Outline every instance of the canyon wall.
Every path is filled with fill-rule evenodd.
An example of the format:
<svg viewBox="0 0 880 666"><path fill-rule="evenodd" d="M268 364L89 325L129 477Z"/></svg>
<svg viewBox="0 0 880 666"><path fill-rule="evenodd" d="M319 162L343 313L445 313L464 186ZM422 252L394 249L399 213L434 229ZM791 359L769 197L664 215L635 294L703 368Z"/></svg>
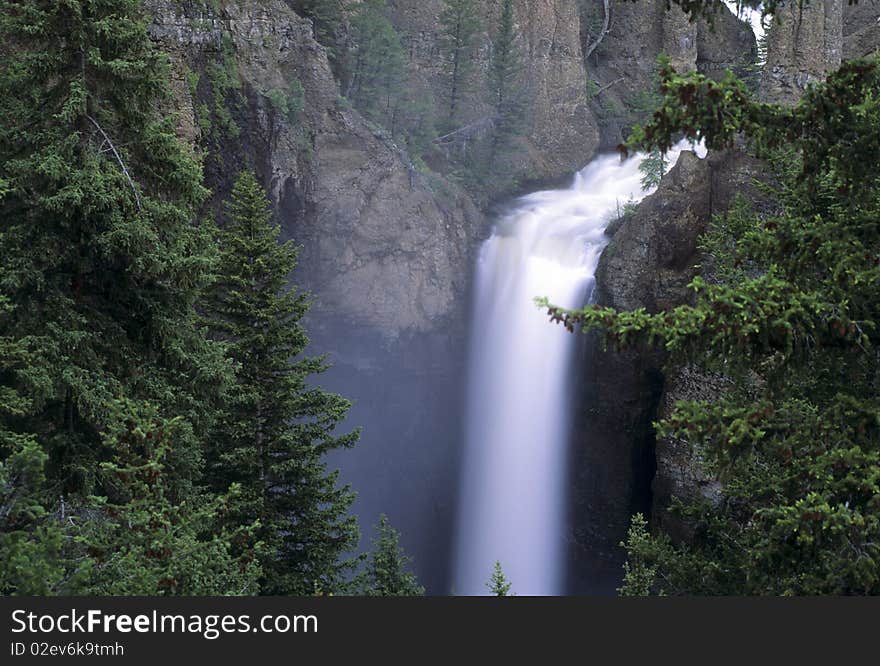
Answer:
<svg viewBox="0 0 880 666"><path fill-rule="evenodd" d="M610 451L590 453L586 444L581 449L583 475L612 459L611 448L621 452L600 492L580 490L579 501L587 509L599 499L606 504L594 507L605 515L614 515L628 499L628 511L650 511L652 522L677 538L687 539L692 527L666 511L673 498L718 497L719 484L702 471L699 451L676 439L655 441L650 423L669 414L678 400L710 397L724 391L725 379L666 358L650 349L621 354L594 351L586 360L588 375L593 377L593 405L582 416L585 437ZM660 189L619 225L599 264L599 303L627 309L643 307L654 313L689 301L691 294L685 288L703 261L696 244L714 214L725 212L737 193L745 195L758 212L770 213L772 206L754 185L766 168L740 148L709 156L703 163L687 155L663 180ZM845 58L867 56L880 49L880 3L865 1L849 6L841 0L793 3L783 4L768 34L768 59L759 90L762 99L783 104L795 103L809 83L820 81ZM597 538L621 529L609 522L603 526L596 521L575 526L581 530L594 530ZM612 561L615 543L605 538L608 559ZM622 485L626 492L614 502L613 489Z"/></svg>
<svg viewBox="0 0 880 666"><path fill-rule="evenodd" d="M673 493L703 491L711 485L700 476L687 451L656 444L652 424L675 396L665 373L665 359L653 350L640 349L622 353L604 351L592 340L582 347L583 383L572 464L573 509L571 523L571 588L584 593L613 593L620 579L622 553L619 547L633 512L651 513L652 506L664 507ZM686 287L696 273L697 241L713 215L726 209L736 192L751 195L751 178L760 172L758 165L744 155L732 150L701 160L687 151L664 178L657 192L643 200L636 210L608 228L612 238L602 256L597 273L597 303L622 309L644 308L654 313L685 302L691 297ZM746 75L756 55L756 39L750 27L727 10L718 15L712 28L704 20L691 23L677 7L667 12L664 2L650 3L614 3L612 27L593 66L602 78L619 81L604 104L613 110L603 118L603 145L609 148L624 140L637 114L616 112L617 108L640 110L630 101L652 88L657 54L663 51L678 71L697 70L715 79L729 70ZM692 378L681 371L681 391L693 386ZM666 515L661 509L652 515Z"/></svg>
<svg viewBox="0 0 880 666"><path fill-rule="evenodd" d="M334 454L330 461L359 492L355 508L367 533L383 511L404 535L404 544L415 559L418 573L433 591L443 590L458 464L459 395L464 367L468 278L477 237L485 231L485 218L462 189L436 175L420 171L384 131L367 122L341 97L324 48L314 40L312 24L278 0L204 4L157 1L148 5L153 19L151 33L171 56L182 133L204 151L206 176L218 211L239 170L251 167L266 186L284 236L302 245L294 282L315 297L307 323L313 354L327 354L332 367L319 381L354 401L348 427L364 426L362 439L354 450ZM294 118L277 101L298 96L299 109Z"/></svg>
<svg viewBox="0 0 880 666"><path fill-rule="evenodd" d="M599 142L597 124L590 107L587 91L585 66L580 43L580 18L575 0L516 0L514 10L517 47L521 55L523 96L528 100L523 140L524 149L516 158L517 177L524 182L549 181L569 176L588 162ZM437 100L442 98L444 89L441 16L444 0L390 0L392 15L426 91ZM486 78L491 56L491 43L496 31L501 3L496 0L479 0L477 4L482 28L474 58L475 70L475 90L463 100L460 124L465 126L489 114L485 87L478 83Z"/></svg>
<svg viewBox="0 0 880 666"><path fill-rule="evenodd" d="M316 41L314 25L281 0L226 2L147 0L152 35L170 55L180 132L204 153L206 179L214 194L209 209L217 212L241 168L252 168L266 186L282 233L303 246L294 282L315 296L307 324L314 353L326 353L332 366L320 382L354 400L350 426L365 426L359 446L330 458L360 495L355 509L366 532L384 511L399 530L421 578L431 592L449 592L447 569L457 483L471 274L479 241L487 234L490 218L451 180L418 164L380 128L361 117L342 95L327 50ZM726 12L711 33L703 23L689 24L677 8L666 14L663 0L612 3L608 31L595 47L603 0L516 0L516 24L530 109L518 177L525 183L559 182L587 163L597 150L614 148L638 117L640 97L652 89L657 54L667 52L678 67L699 69L711 75L742 66L754 56L754 39L746 25ZM615 381L596 384L592 401L598 420L585 419L582 432L596 431L575 453L578 494L571 538L575 561L602 568L620 562L616 543L653 467L648 432L664 384L653 358L632 358L636 371L612 365L596 371L599 378L621 373ZM640 221L618 231L604 267L607 302L624 303L653 299L658 308L678 297L696 230L707 220L703 205L713 190L702 181L709 166L684 163L637 215ZM421 86L437 96L440 0L391 0L389 7ZM500 2L479 2L485 30L477 57L478 70L486 71ZM475 94L465 119L477 119L486 111L481 97ZM635 267L629 277L614 278L614 257ZM682 193L692 185L699 194L689 203Z"/></svg>
<svg viewBox="0 0 880 666"><path fill-rule="evenodd" d="M657 55L664 53L678 71L698 70L712 76L717 76L730 69L741 73L754 59L756 52L755 38L749 26L727 10L720 11L711 30L705 21L689 22L687 17L676 5L668 10L663 0L647 0L636 2L613 2L608 5L610 12L607 34L601 37L605 13L604 0L580 0L581 16L582 50L591 53L587 59L587 75L592 82L594 92L592 104L600 129L602 150L612 150L625 139L634 123L642 120L651 110L651 93L656 91Z"/></svg>
<svg viewBox="0 0 880 666"><path fill-rule="evenodd" d="M765 101L788 104L793 103L799 98L810 83L823 80L828 72L838 67L843 56L843 15L845 2L841 0L785 0L778 5L775 19L769 29L768 37L767 60L762 79L761 94Z"/></svg>

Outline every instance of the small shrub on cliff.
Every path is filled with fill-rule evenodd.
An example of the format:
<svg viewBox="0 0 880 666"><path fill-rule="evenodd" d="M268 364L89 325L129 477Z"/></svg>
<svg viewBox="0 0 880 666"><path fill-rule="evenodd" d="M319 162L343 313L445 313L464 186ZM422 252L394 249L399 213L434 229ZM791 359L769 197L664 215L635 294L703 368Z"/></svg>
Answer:
<svg viewBox="0 0 880 666"><path fill-rule="evenodd" d="M643 190L649 190L658 186L666 172L668 163L665 153L658 149L654 149L643 159L639 166L639 170L642 174L641 183Z"/></svg>
<svg viewBox="0 0 880 666"><path fill-rule="evenodd" d="M627 541L620 544L629 554L629 559L624 565L624 574L623 585L617 590L621 596L650 596L655 590L657 575L657 566L649 563L655 557L644 557L646 550L653 547L654 543L647 529L647 522L642 514L637 514L633 517L628 533Z"/></svg>
<svg viewBox="0 0 880 666"><path fill-rule="evenodd" d="M275 88L271 89L266 93L266 97L270 102L275 111L290 122L295 122L302 110L304 102L304 90L299 80L294 79L286 90Z"/></svg>

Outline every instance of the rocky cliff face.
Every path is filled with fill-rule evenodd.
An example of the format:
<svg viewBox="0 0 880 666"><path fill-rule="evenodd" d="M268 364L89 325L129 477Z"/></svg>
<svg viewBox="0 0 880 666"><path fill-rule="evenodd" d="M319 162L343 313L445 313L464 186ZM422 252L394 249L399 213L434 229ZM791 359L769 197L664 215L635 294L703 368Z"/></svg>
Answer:
<svg viewBox="0 0 880 666"><path fill-rule="evenodd" d="M594 441L625 451L617 466L629 468L633 484L608 511L622 511L627 499L629 512L651 509L652 523L678 539L688 539L691 527L666 512L672 498L717 497L720 486L701 470L700 452L677 440L652 441L650 422L669 415L677 401L718 395L724 390L725 379L690 366L671 363L655 350L641 350L627 354L594 352L588 369L594 378L598 407L584 418L584 434L601 433ZM752 184L763 175L763 166L739 148L700 161L685 153L654 195L646 199L620 227L602 257L598 273L600 303L626 309L644 307L653 313L690 301L686 285L697 273L696 265L702 261L695 244L713 216L728 209L736 194L743 194L760 211L771 206ZM782 6L776 23L768 34L768 61L761 84L762 98L787 105L795 102L809 83L820 80L839 64L843 53L864 55L879 46L873 24L880 13L875 4L859 5L846 11L846 39L844 43L844 12L841 0L824 0L801 4L793 1ZM622 400L603 398L607 395L621 396ZM627 470L620 470L617 476L624 478Z"/></svg>
<svg viewBox="0 0 880 666"><path fill-rule="evenodd" d="M303 244L300 266L317 298L315 313L357 320L392 340L408 332L426 332L457 316L465 286L463 277L474 237L481 232L482 216L463 192L417 171L407 156L382 131L367 123L341 99L323 48L312 39L312 23L295 15L283 2L237 2L215 10L196 4L156 3L152 32L174 55L178 71L199 78L191 91L180 89L186 130L195 140L220 149L212 184L220 196L241 166L252 164L264 179L286 234ZM223 110L214 108L219 86L209 67L217 62L234 81L226 85L217 104L232 115L235 129L199 126L199 107L207 106L214 126ZM274 94L288 95L295 80L303 87L295 120L286 117L273 100Z"/></svg>
<svg viewBox="0 0 880 666"><path fill-rule="evenodd" d="M678 162L664 178L658 191L645 200L614 234L613 240L604 253L597 274L598 290L597 297L601 303L620 309L628 310L644 307L653 313L687 301L686 285L695 274L693 263L697 255L697 236L702 233L711 214L717 187L713 181L711 166L718 160L702 160L689 151L682 154Z"/></svg>
<svg viewBox="0 0 880 666"><path fill-rule="evenodd" d="M600 297L620 308L646 307L651 312L663 311L694 300L687 284L699 273L711 280L711 263L700 254L697 243L714 216L728 211L738 195L744 197L757 212L771 212L772 204L755 184L764 177L764 165L741 149L735 148L698 160L686 153L668 176L649 204L640 208L614 241L615 250L602 268L605 286ZM653 444L653 476L650 480L650 502L643 502L641 509L651 509L652 522L674 538L686 539L690 536L693 527L667 511L674 497L684 500L718 496L720 484L704 473L699 449L677 439L663 438ZM678 401L706 399L721 395L727 384L725 378L692 365L684 365L656 350L642 352L643 360L652 373L630 372L629 377L635 384L658 381L653 372L663 372L662 388L656 395L655 419L669 417ZM656 267L653 271L642 263L635 266L629 259L635 247L647 247L647 265ZM613 367L621 361L610 355L603 361Z"/></svg>
<svg viewBox="0 0 880 666"><path fill-rule="evenodd" d="M517 160L518 177L530 181L554 180L580 169L592 156L599 141L597 125L589 107L584 60L581 51L579 14L575 0L517 0L515 7L516 28L523 65L522 81L529 104L524 152ZM442 30L440 16L444 5L443 0L392 0L390 4L395 22L402 32L412 59L426 89L438 100L444 95L441 47ZM480 0L478 4L483 28L476 55L476 79L484 79L491 55L491 40L498 22L500 3L496 0ZM484 96L478 85L476 92L465 101L461 122L464 126L485 116L488 112Z"/></svg>
<svg viewBox="0 0 880 666"><path fill-rule="evenodd" d="M620 552L616 545L622 540L633 512L651 513L654 522L674 533L685 533L686 526L677 524L664 512L673 495L687 497L713 486L711 480L703 478L693 452L679 442L654 441L652 422L666 415L676 401L698 393L715 384L715 378L702 377L695 369L673 367L670 375L666 357L660 350L642 348L621 353L602 350L590 344L584 361L586 382L578 426L576 505L574 527L576 568L605 570L609 579L619 576ZM714 215L727 210L737 193L756 201L761 199L752 182L761 172L760 164L740 151L728 151L699 159L693 152L685 152L654 193L618 226L600 261L597 276L597 303L621 309L643 308L656 313L690 301L693 295L686 287L696 274L699 257L697 242Z"/></svg>
<svg viewBox="0 0 880 666"><path fill-rule="evenodd" d="M592 155L599 143L599 135L596 121L589 108L586 83L587 77L580 39L580 19L576 4L570 0L546 0L539 2L519 0L517 4L517 14L521 29L527 61L527 88L532 107L530 140L535 149L530 151L531 175L543 178L556 178L583 167Z"/></svg>
<svg viewBox="0 0 880 666"><path fill-rule="evenodd" d="M708 75L718 75L729 69L737 71L754 60L756 52L755 37L748 25L726 10L719 13L713 30L703 21L690 23L687 17L676 5L667 10L666 0L641 0L637 2L614 2L609 4L608 32L600 40L605 16L604 0L584 0L580 2L582 50L590 54L587 60L587 75L593 82L594 95L591 103L600 125L602 149L610 150L623 141L634 123L642 120L649 111L650 103L646 96L656 90L656 58L661 53L667 55L678 71L688 71L696 68Z"/></svg>
<svg viewBox="0 0 880 666"><path fill-rule="evenodd" d="M768 52L761 92L764 99L776 103L794 103L811 82L822 80L828 72L839 67L843 54L843 14L844 0L812 0L806 3L795 0L785 0L779 7L768 36Z"/></svg>
<svg viewBox="0 0 880 666"><path fill-rule="evenodd" d="M876 0L862 0L857 4L845 4L843 12L844 16L843 31L844 42L843 55L844 59L848 59L868 56L880 50L880 3Z"/></svg>
<svg viewBox="0 0 880 666"><path fill-rule="evenodd" d="M472 252L486 222L462 190L436 176L420 172L384 132L366 122L341 97L324 49L313 39L312 25L278 0L207 4L153 0L148 6L153 18L151 33L172 57L182 133L206 151L206 175L218 204L241 168L253 168L266 185L285 236L303 244L295 282L315 296L308 324L315 353L329 353L333 367L321 382L356 402L349 422L366 427L360 446L333 459L359 493L357 509L366 528L384 511L405 535L405 545L415 556L424 579L433 590L443 589L445 554L435 547L438 533L448 539L457 470L458 412L465 343L465 316Z"/></svg>
<svg viewBox="0 0 880 666"><path fill-rule="evenodd" d="M644 94L652 90L657 55L665 52L682 72L696 67L711 75L742 67L753 60L756 42L749 26L727 11L721 13L712 32L705 22L690 23L684 13L676 7L667 12L665 0L641 0L637 3L615 2L609 4L608 32L601 37L604 25L604 0L518 0L514 6L524 63L524 79L530 110L525 150L519 162L520 176L530 182L554 181L584 166L597 149L613 149L636 119L632 109ZM442 83L439 18L444 0L393 0L389 3L425 87L436 98L442 97ZM481 0L480 5L484 34L477 55L477 69L484 74L490 62L491 40L501 3L496 0ZM464 125L485 115L487 110L479 95L473 95L462 121Z"/></svg>

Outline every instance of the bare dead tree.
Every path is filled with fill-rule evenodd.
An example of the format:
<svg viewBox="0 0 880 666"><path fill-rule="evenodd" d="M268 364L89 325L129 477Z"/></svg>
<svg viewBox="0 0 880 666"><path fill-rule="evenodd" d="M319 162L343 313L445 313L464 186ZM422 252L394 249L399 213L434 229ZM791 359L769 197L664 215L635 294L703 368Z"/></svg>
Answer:
<svg viewBox="0 0 880 666"><path fill-rule="evenodd" d="M134 194L138 210L141 210L141 204L138 192L134 182L130 175L126 166L115 146L110 138L96 120L91 116L87 114L84 116L93 124L103 137L103 141L108 145L110 150L116 159L122 171L129 183Z"/></svg>
<svg viewBox="0 0 880 666"><path fill-rule="evenodd" d="M495 116L485 116L477 120L440 137L433 139L433 143L441 145L446 145L455 143L459 141L467 141L482 132L487 130L493 126L495 122Z"/></svg>
<svg viewBox="0 0 880 666"><path fill-rule="evenodd" d="M625 80L624 76L614 80L598 88L593 95L595 97L599 95L603 92L607 90L616 84L621 82Z"/></svg>
<svg viewBox="0 0 880 666"><path fill-rule="evenodd" d="M603 9L604 11L603 26L596 39L592 44L588 46L584 56L585 60L595 51L610 31L611 7L611 0L603 0Z"/></svg>

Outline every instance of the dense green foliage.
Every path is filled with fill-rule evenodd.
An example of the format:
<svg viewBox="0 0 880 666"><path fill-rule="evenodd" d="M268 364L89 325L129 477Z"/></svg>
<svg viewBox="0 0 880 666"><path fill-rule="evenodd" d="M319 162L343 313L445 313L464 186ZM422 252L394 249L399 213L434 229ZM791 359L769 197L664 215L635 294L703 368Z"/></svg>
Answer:
<svg viewBox="0 0 880 666"><path fill-rule="evenodd" d="M292 123L296 122L302 110L304 102L304 90L302 85L299 80L294 79L286 89L282 88L273 88L266 93L267 97L276 111L278 113Z"/></svg>
<svg viewBox="0 0 880 666"><path fill-rule="evenodd" d="M343 399L304 386L306 377L324 367L320 359L294 359L307 342L299 322L308 302L283 288L296 253L288 246L279 246L252 178L233 204L234 223L218 247L213 222L195 223L205 195L199 162L175 134L175 118L168 114L168 60L153 47L138 0L2 1L0 9L0 149L0 503L0 594L245 594L281 590L310 591L313 584L339 585L346 566L343 554L357 538L350 518L343 517L351 499L319 461L326 448L353 443L356 434L336 439L329 433L348 405ZM235 285L253 277L251 309L235 310ZM262 466L272 487L257 486L244 459ZM207 298L217 319L196 309ZM261 399L273 399L272 409L262 410Z"/></svg>
<svg viewBox="0 0 880 666"><path fill-rule="evenodd" d="M717 220L703 241L715 274L693 280L695 303L652 315L642 310L622 312L595 306L568 312L549 307L552 318L570 328L598 331L606 342L622 349L636 345L659 347L728 378L729 388L712 401L682 402L658 427L658 434L696 446L708 471L724 483L721 499L675 506L696 529L692 544L676 544L662 534L647 538L642 524L636 522L628 543L631 565L625 591L644 592L646 574L657 574L650 589L667 593L768 594L879 593L880 587L880 395L878 391L880 296L880 70L876 61L851 61L829 76L826 83L811 88L793 109L753 101L745 85L731 76L719 83L696 74L680 77L667 67L662 74L664 102L649 124L633 135L630 147L666 150L682 133L713 148L728 147L741 135L775 172L777 213L758 215L741 204Z"/></svg>
<svg viewBox="0 0 880 666"><path fill-rule="evenodd" d="M355 46L353 50L351 79L348 88L348 95L357 108L367 117L391 125L408 78L407 59L398 35L387 14L386 0L367 0L356 7L352 17L352 36Z"/></svg>
<svg viewBox="0 0 880 666"><path fill-rule="evenodd" d="M652 592L657 576L657 567L653 565L642 554L650 551L652 547L651 535L649 534L647 521L642 514L635 514L632 519L628 532L626 545L629 553L629 560L624 563L624 571L623 586L617 590L621 596L649 596Z"/></svg>
<svg viewBox="0 0 880 666"><path fill-rule="evenodd" d="M134 0L57 4L35 1L0 6L0 33L7 65L0 74L0 177L8 186L1 203L3 224L0 241L4 267L0 280L4 309L0 334L9 344L14 363L4 366L4 461L27 471L12 475L14 502L31 504L24 514L47 519L67 495L86 497L109 493L99 468L119 456L119 439L107 434L115 430L119 398L154 403L164 412L180 416L173 455L163 462L171 501L190 495L200 462L199 439L210 424L210 408L230 376L219 346L199 335L193 306L200 289L210 280L214 249L206 232L189 223L204 194L196 161L176 139L171 121L155 112L165 94L166 61L153 49ZM45 589L63 592L71 576L62 574ZM84 511L71 515L67 525L86 519ZM36 519L37 543L47 543ZM25 591L12 583L8 590Z"/></svg>
<svg viewBox="0 0 880 666"><path fill-rule="evenodd" d="M411 85L411 74L408 57L401 42L400 36L391 21L386 0L366 0L351 9L351 46L348 57L350 70L345 93L356 108L368 119L387 128L393 138L400 140L414 157L418 158L434 136L434 101L416 93Z"/></svg>
<svg viewBox="0 0 880 666"><path fill-rule="evenodd" d="M485 31L476 0L445 0L440 14L437 69L441 92L434 98L421 73L415 69L407 52L415 36L404 33L392 21L393 13L385 0L367 0L353 5L341 14L349 28L343 50L337 49L336 68L346 99L370 121L385 128L393 139L406 149L414 164L424 171L427 162L460 183L480 200L494 196L515 184L512 175L520 167L515 164L522 138L528 133L521 53L512 0L500 2L497 24L488 27L491 39L490 62L486 72L480 71L477 57L484 45Z"/></svg>
<svg viewBox="0 0 880 666"><path fill-rule="evenodd" d="M153 405L120 399L109 423L104 444L114 452L111 459L100 464L98 474L104 495L86 498L79 518L67 532L77 546L85 549L90 558L76 570L74 585L77 593L102 595L158 594L162 593L194 595L254 594L259 591L260 567L253 555L261 546L254 543L253 527L245 522L228 526L220 524L218 517L226 512L229 504L237 501L238 488L233 486L228 494L191 493L184 498L175 492L166 464L172 461L182 419L161 417ZM244 541L249 548L236 548L234 543Z"/></svg>
<svg viewBox="0 0 880 666"><path fill-rule="evenodd" d="M314 30L314 35L317 41L329 48L331 57L334 61L340 57L340 49L339 45L340 33L345 16L344 0L294 0L293 5L295 10L302 15L312 19Z"/></svg>
<svg viewBox="0 0 880 666"><path fill-rule="evenodd" d="M291 242L279 245L280 226L272 224L266 195L252 174L246 171L235 183L229 206L229 221L217 235L221 254L217 279L206 296L206 322L216 339L229 341L225 351L235 367L235 378L211 438L210 475L217 492L237 483L241 488L240 496L225 514L223 521L232 528L259 519L258 538L266 547L261 559L264 575L262 590L277 594L307 594L318 588L328 593L340 589L349 566L344 554L357 544L358 534L354 518L346 514L354 497L347 487L337 488L337 473L328 473L322 456L331 449L354 446L358 432L336 437L334 430L351 405L344 398L307 385L309 379L326 368L324 360L301 355L309 341L300 321L308 308L307 296L287 286L298 252Z"/></svg>

